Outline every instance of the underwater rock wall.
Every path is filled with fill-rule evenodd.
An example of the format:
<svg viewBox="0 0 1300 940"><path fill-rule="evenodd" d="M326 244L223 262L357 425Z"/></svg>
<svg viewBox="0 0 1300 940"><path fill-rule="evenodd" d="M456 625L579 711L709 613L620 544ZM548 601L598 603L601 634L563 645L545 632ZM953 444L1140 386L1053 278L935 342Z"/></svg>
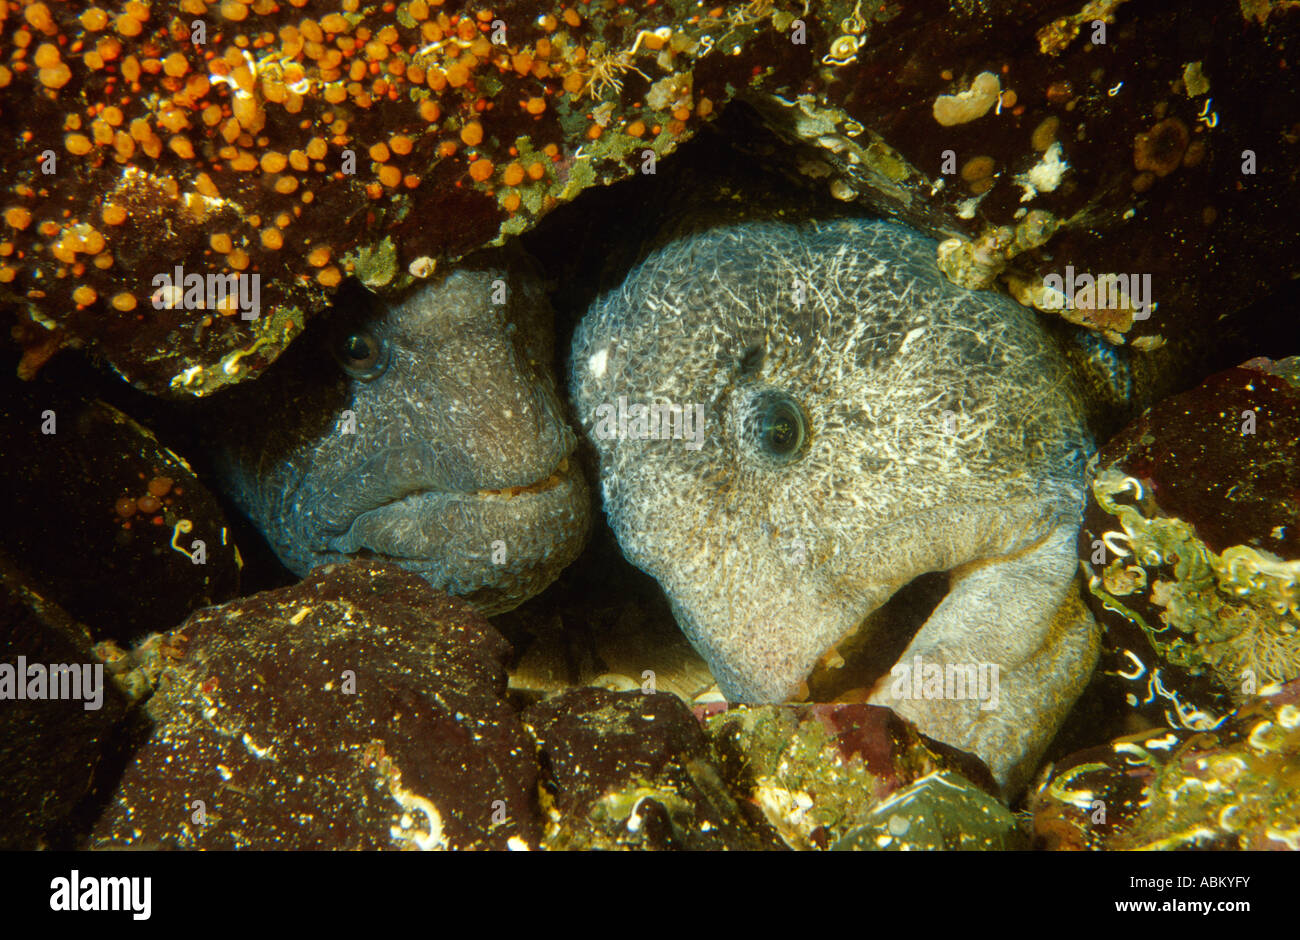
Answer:
<svg viewBox="0 0 1300 940"><path fill-rule="evenodd" d="M931 234L956 238L945 254L948 272L962 283L989 283L1001 275L1021 301L1148 349L1176 341L1224 308L1242 307L1293 272L1300 185L1291 173L1300 141L1292 52L1283 40L1298 14L1287 5L1213 0L1189 16L1162 4L1131 1L857 4L750 0L708 9L680 0L636 7L616 3L440 2L130 0L85 7L28 0L8 6L0 47L0 113L9 151L0 171L0 300L18 308L26 376L63 346L90 346L137 386L158 394L203 395L262 372L349 275L390 294L482 245L524 230L586 188L646 173L734 99L743 99L791 144L755 158L789 165L839 198L895 214ZM1102 298L1043 290L1044 275L1067 276L1066 266L1091 278L1148 273L1152 297L1128 288ZM188 296L153 279L180 274L258 281L258 297Z"/></svg>

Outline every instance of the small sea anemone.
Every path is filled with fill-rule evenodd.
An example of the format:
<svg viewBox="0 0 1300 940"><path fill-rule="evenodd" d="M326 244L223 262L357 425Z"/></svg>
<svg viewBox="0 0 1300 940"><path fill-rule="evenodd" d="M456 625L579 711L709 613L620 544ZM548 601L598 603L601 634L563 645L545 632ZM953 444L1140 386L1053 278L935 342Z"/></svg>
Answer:
<svg viewBox="0 0 1300 940"><path fill-rule="evenodd" d="M1134 139L1134 165L1140 171L1149 171L1160 177L1165 177L1178 168L1190 141L1190 136L1186 125L1178 119L1172 117L1161 121Z"/></svg>

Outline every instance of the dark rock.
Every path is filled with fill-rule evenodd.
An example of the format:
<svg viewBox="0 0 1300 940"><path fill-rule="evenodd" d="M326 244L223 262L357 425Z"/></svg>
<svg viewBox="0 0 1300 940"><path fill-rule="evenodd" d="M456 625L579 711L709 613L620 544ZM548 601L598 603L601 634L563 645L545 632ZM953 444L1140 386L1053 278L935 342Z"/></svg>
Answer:
<svg viewBox="0 0 1300 940"><path fill-rule="evenodd" d="M534 746L505 699L507 644L476 612L430 589L423 580L392 565L360 561L318 568L300 584L200 611L163 639L171 658L146 709L157 728L123 775L120 788L94 830L93 845L192 848L521 848L539 841Z"/></svg>
<svg viewBox="0 0 1300 940"><path fill-rule="evenodd" d="M6 524L0 532L0 545L42 589L42 593L92 629L96 639L126 640L174 626L193 610L237 594L240 562L226 519L218 503L181 458L161 444L150 431L110 405L43 382L29 385L4 377L5 394L0 397L0 487L9 497Z"/></svg>
<svg viewBox="0 0 1300 940"><path fill-rule="evenodd" d="M1300 95L1281 52L1300 21L1300 8L1219 0L1199 4L1194 13L1169 4L1046 2L863 4L832 0L809 25L811 68L796 82L762 81L739 94L787 141L787 147L759 155L788 164L845 200L864 202L939 237L957 237L944 268L960 280L989 285L998 277L1025 303L1148 351L1166 343L1185 356L1223 337L1222 313L1238 310L1286 282L1295 269L1292 246L1300 234L1300 182L1291 171L1300 141ZM1073 307L1054 306L1043 282L1047 275L1065 276L1069 265L1077 274L1149 274L1154 307L1142 313L1131 297L1093 304L1070 290ZM1152 375L1151 387L1172 391L1163 376Z"/></svg>
<svg viewBox="0 0 1300 940"><path fill-rule="evenodd" d="M30 43L86 44L93 56L67 54L54 69L15 69L4 73L9 159L0 169L10 247L0 267L0 298L25 310L23 374L31 374L61 345L91 345L135 384L154 393L203 395L261 372L288 344L348 273L380 292L395 292L503 234L518 233L583 190L638 173L672 151L780 53L782 37L756 19L739 31L680 0L640 8L512 0L491 4L359 1L344 14L333 0L266 6L236 19L208 17L206 44L193 42L190 19L156 10L142 30L116 30L125 3L112 0L106 29L85 26L74 9L53 5L36 35L25 22L0 41L4 59ZM252 318L214 301L155 306L153 278L179 267L187 275L259 275L260 308ZM124 99L118 65L104 66L98 44L110 39L133 84ZM112 106L119 126L80 121L89 102ZM135 67L141 62L168 62L167 69ZM727 52L709 50L727 33Z"/></svg>
<svg viewBox="0 0 1300 940"><path fill-rule="evenodd" d="M522 718L537 740L543 764L548 817L545 847L555 849L758 849L778 845L773 835L750 821L731 796L714 765L708 741L691 712L679 699L666 693L616 692L592 688L569 691L529 707Z"/></svg>
<svg viewBox="0 0 1300 940"><path fill-rule="evenodd" d="M0 850L68 847L71 818L96 784L98 767L122 730L128 703L93 652L90 632L37 590L8 559L0 555L0 669L15 673L0 679ZM25 693L37 690L28 683L34 663L47 673L40 694L51 697L55 691L50 666L72 666L79 669L75 687L71 675L63 672L58 681L59 692L80 691L81 697L16 698L18 682Z"/></svg>
<svg viewBox="0 0 1300 940"><path fill-rule="evenodd" d="M1300 434L1300 356L1278 361L1256 359L1209 377L1196 388L1159 403L1106 444L1099 455L1099 466L1115 465L1149 485L1163 513L1189 522L1209 549L1220 554L1233 545L1246 544L1286 559L1300 558L1300 468L1294 458Z"/></svg>
<svg viewBox="0 0 1300 940"><path fill-rule="evenodd" d="M1214 732L1160 729L1119 739L1110 744L1073 755L1055 768L1030 799L1035 846L1044 849L1103 849L1124 850L1187 849L1300 850L1300 809L1293 798L1300 789L1300 682L1292 682L1231 714Z"/></svg>

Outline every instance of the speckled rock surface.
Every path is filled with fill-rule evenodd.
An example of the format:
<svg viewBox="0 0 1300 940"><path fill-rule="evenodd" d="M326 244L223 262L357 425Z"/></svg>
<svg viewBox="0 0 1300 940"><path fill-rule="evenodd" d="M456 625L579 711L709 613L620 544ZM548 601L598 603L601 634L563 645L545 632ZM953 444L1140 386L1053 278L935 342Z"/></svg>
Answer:
<svg viewBox="0 0 1300 940"><path fill-rule="evenodd" d="M544 843L550 849L758 849L779 846L776 836L735 802L714 765L709 742L690 710L677 697L664 693L618 692L589 688L564 693L528 708L522 718L537 741L544 768L543 799L548 818Z"/></svg>
<svg viewBox="0 0 1300 940"><path fill-rule="evenodd" d="M1157 730L1122 738L1106 746L1076 754L1060 764L1032 797L1035 847L1047 849L1197 849L1300 850L1300 813L1294 799L1300 784L1300 683L1292 682L1233 713L1215 732Z"/></svg>
<svg viewBox="0 0 1300 940"><path fill-rule="evenodd" d="M1277 361L1258 359L1212 376L1194 389L1160 402L1102 448L1080 540L1080 555L1089 574L1088 601L1108 634L1102 668L1148 721L1176 728L1207 729L1267 685L1300 677L1300 469L1295 444L1300 437L1300 358Z"/></svg>
<svg viewBox="0 0 1300 940"><path fill-rule="evenodd" d="M68 830L76 830L69 819L92 790L98 766L120 730L126 710L126 700L101 668L100 708L86 708L94 699L15 698L16 688L5 688L5 680L0 679L4 699L0 704L0 849L67 848ZM75 665L85 678L84 666L96 666L90 632L47 598L5 557L0 553L0 664L14 670L14 679L23 683L24 693L36 690L29 682L33 674L18 676L18 667L39 664L46 676L39 685L42 696L54 692L47 673L49 665ZM65 688L65 680L59 679L59 690Z"/></svg>
<svg viewBox="0 0 1300 940"><path fill-rule="evenodd" d="M797 849L862 848L860 841L874 841L885 807L896 805L895 796L923 779L941 775L968 794L968 805L978 814L1001 804L991 795L996 792L990 773L977 759L922 736L913 726L883 707L861 704L836 705L735 707L707 718L707 728L726 780L762 813L788 847ZM886 812L882 821L887 830L893 815L910 824L893 823L896 849L908 841L919 848L958 847L957 812L942 822L933 816L933 800L920 796L926 785L907 809ZM1010 826L999 838L988 834L989 848L1010 837ZM971 843L987 838L982 825L970 835Z"/></svg>
<svg viewBox="0 0 1300 940"><path fill-rule="evenodd" d="M418 577L393 566L358 562L319 568L300 584L199 612L164 638L170 660L146 709L156 728L139 750L92 835L93 846L192 848L369 849L520 848L538 841L533 743L504 699L507 644L478 614L432 590Z"/></svg>
<svg viewBox="0 0 1300 940"><path fill-rule="evenodd" d="M0 379L0 487L10 504L0 544L42 589L42 593L90 628L97 639L130 640L150 631L172 628L197 607L229 599L238 592L240 563L225 513L184 460L163 445L149 430L113 406L45 379L23 384L7 374Z"/></svg>

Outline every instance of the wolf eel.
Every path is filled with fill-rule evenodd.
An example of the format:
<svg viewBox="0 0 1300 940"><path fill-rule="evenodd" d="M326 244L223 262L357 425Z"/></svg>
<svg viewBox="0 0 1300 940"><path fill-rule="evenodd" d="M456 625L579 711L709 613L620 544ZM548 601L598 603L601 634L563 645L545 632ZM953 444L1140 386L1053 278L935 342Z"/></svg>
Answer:
<svg viewBox="0 0 1300 940"><path fill-rule="evenodd" d="M394 305L383 304L359 288L342 294L328 328L301 338L261 379L234 390L208 419L219 485L260 530L286 567L300 575L321 564L363 554L385 557L490 614L508 610L546 587L580 551L589 527L589 492L571 456L577 438L565 422L553 372L553 315L535 267L521 250L481 253L418 288Z"/></svg>
<svg viewBox="0 0 1300 940"><path fill-rule="evenodd" d="M579 421L598 452L604 509L627 559L660 581L680 625L732 702L773 703L799 697L813 668L837 660L837 646L850 640L870 647L872 614L907 583L927 572L948 572L951 586L890 671L866 687L865 700L895 709L932 737L978 755L1008 791L1020 787L1086 683L1098 658L1099 633L1074 584L1086 460L1094 449L1082 387L1056 341L1032 312L999 294L958 289L936 269L934 242L894 222L850 219L821 222L762 221L720 225L664 242L587 311L572 343L570 385ZM689 447L673 417L703 405L702 443ZM898 680L916 666L926 681Z"/></svg>

